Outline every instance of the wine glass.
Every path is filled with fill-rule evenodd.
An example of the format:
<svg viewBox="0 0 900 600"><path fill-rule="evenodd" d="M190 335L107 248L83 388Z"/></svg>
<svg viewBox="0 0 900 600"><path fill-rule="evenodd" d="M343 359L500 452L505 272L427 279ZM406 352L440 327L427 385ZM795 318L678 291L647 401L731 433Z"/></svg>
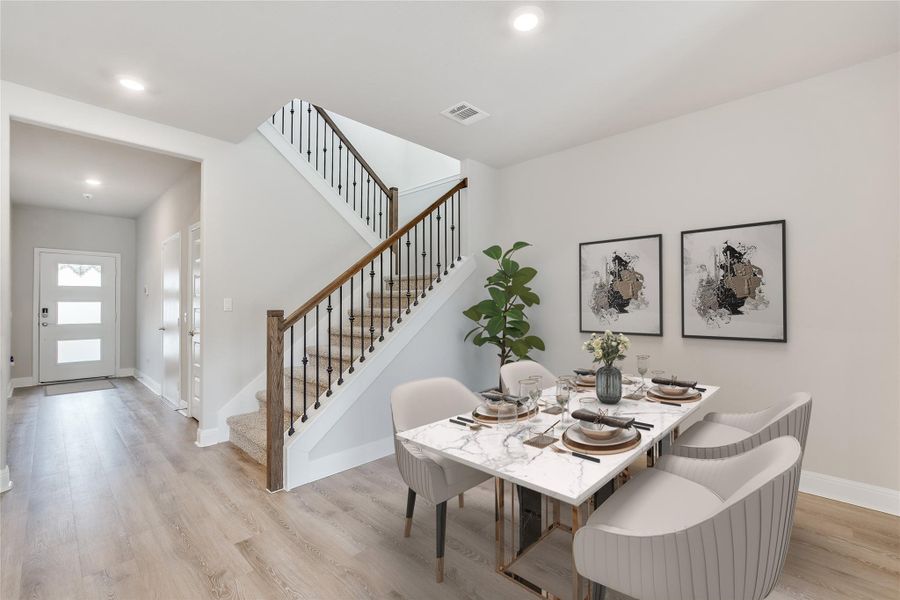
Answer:
<svg viewBox="0 0 900 600"><path fill-rule="evenodd" d="M561 421L565 424L567 421L567 413L568 405L571 395L572 387L569 379L562 378L557 380L556 385L556 392L555 396L557 404L561 407L563 411L561 417Z"/></svg>
<svg viewBox="0 0 900 600"><path fill-rule="evenodd" d="M643 391L646 389L645 380L645 376L648 370L649 366L649 360L650 356L645 354L640 354L636 356L637 366L637 370L641 377L641 385L638 391Z"/></svg>
<svg viewBox="0 0 900 600"><path fill-rule="evenodd" d="M533 381L535 385L529 391L529 395L532 401L532 408L538 408L543 392L543 378L537 374L528 378Z"/></svg>
<svg viewBox="0 0 900 600"><path fill-rule="evenodd" d="M525 398L525 408L529 413L533 407L535 389L537 392L539 397L540 391L539 383L530 377L525 379L519 380L519 384L518 395L523 398Z"/></svg>

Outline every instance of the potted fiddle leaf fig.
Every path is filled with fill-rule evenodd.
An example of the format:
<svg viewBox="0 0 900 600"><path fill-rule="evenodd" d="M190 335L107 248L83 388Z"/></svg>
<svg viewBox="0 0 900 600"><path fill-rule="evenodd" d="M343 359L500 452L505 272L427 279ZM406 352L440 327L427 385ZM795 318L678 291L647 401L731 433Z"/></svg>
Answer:
<svg viewBox="0 0 900 600"><path fill-rule="evenodd" d="M545 351L545 345L541 338L529 334L530 326L524 309L540 303L540 297L527 285L537 274L536 269L519 265L512 257L515 252L532 245L526 242L520 241L505 251L498 245L491 246L482 252L497 263L497 271L487 278L485 284L489 297L463 311L464 315L476 323L476 327L467 333L465 341L472 337L474 345L481 347L488 343L497 347L501 366L514 360L529 359L531 350Z"/></svg>

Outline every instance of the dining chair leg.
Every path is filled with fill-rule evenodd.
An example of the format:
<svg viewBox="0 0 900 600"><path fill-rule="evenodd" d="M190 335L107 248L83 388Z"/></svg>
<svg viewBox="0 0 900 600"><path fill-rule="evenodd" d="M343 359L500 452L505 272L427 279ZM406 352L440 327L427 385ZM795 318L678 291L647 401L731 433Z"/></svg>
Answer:
<svg viewBox="0 0 900 600"><path fill-rule="evenodd" d="M443 582L444 572L444 554L446 527L447 507L447 500L436 506L436 582L440 583Z"/></svg>
<svg viewBox="0 0 900 600"><path fill-rule="evenodd" d="M464 508L464 493L460 493L458 496L458 504L459 508Z"/></svg>
<svg viewBox="0 0 900 600"><path fill-rule="evenodd" d="M404 537L410 537L413 516L416 498L416 492L409 487L408 492L405 526L404 531Z"/></svg>
<svg viewBox="0 0 900 600"><path fill-rule="evenodd" d="M591 589L590 590L590 600L606 600L607 596L606 591L606 586L601 585L595 582L590 582Z"/></svg>

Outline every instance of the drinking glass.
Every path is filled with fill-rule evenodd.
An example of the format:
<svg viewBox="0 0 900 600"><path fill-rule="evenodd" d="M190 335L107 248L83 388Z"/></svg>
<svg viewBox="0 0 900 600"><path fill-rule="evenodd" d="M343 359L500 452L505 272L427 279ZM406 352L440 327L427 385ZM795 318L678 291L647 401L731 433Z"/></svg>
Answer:
<svg viewBox="0 0 900 600"><path fill-rule="evenodd" d="M569 379L565 378L557 379L556 386L556 392L555 396L557 404L563 409L561 416L561 421L566 424L567 420L567 412L572 390L572 385Z"/></svg>
<svg viewBox="0 0 900 600"><path fill-rule="evenodd" d="M535 393L539 398L540 394L540 384L532 378L530 378L519 380L519 396L525 398L525 409L530 412L536 405Z"/></svg>
<svg viewBox="0 0 900 600"><path fill-rule="evenodd" d="M527 378L534 382L535 384L533 388L528 391L532 401L532 408L537 408L540 403L540 399L543 393L543 378L538 375Z"/></svg>
<svg viewBox="0 0 900 600"><path fill-rule="evenodd" d="M517 420L518 407L515 402L504 400L499 403L497 414L497 425L499 429L505 430L509 430L513 429Z"/></svg>
<svg viewBox="0 0 900 600"><path fill-rule="evenodd" d="M637 370L641 377L641 385L638 391L643 391L646 389L645 380L645 376L648 370L649 364L649 360L650 356L645 354L640 354L636 356L637 364Z"/></svg>

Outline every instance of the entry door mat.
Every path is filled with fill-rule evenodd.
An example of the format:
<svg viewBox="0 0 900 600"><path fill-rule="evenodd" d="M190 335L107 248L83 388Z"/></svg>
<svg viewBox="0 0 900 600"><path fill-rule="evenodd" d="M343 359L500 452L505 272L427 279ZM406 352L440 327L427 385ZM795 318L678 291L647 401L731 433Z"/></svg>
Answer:
<svg viewBox="0 0 900 600"><path fill-rule="evenodd" d="M56 384L44 386L45 395L50 396L103 390L108 389L113 389L116 387L108 380L102 379L100 380L90 380Z"/></svg>

